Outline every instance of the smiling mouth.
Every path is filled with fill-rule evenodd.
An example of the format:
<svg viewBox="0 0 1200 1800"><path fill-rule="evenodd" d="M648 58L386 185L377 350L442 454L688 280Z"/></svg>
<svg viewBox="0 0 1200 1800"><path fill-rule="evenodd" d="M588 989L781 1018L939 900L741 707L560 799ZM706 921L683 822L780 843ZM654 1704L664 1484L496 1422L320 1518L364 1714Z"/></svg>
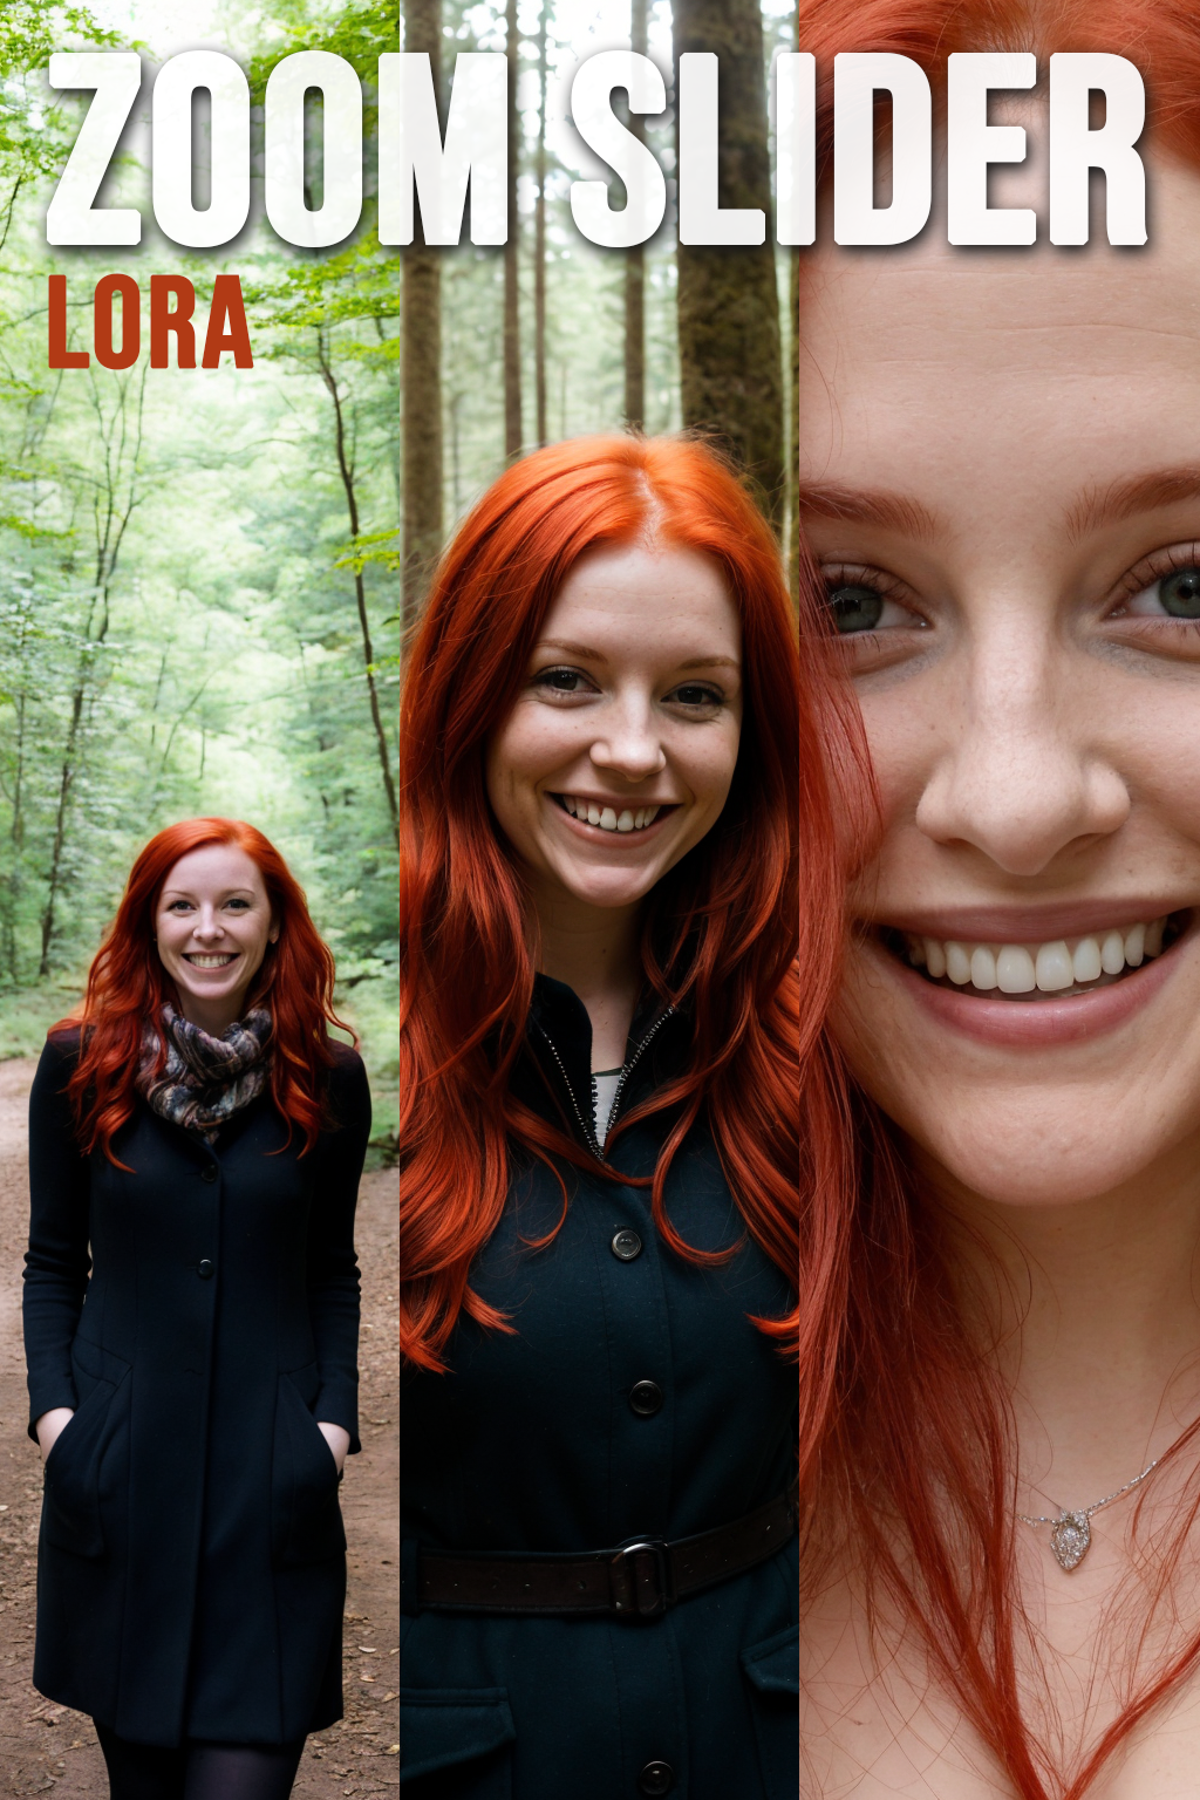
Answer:
<svg viewBox="0 0 1200 1800"><path fill-rule="evenodd" d="M1183 909L1150 921L1076 937L1032 943L969 942L937 939L884 926L879 936L888 952L932 984L971 997L1020 1001L1061 1000L1083 995L1120 982L1146 962L1164 954L1180 939L1193 918L1192 909Z"/></svg>
<svg viewBox="0 0 1200 1800"><path fill-rule="evenodd" d="M205 954L193 953L185 953L184 959L192 966L199 969L221 969L227 967L236 960L238 953Z"/></svg>
<svg viewBox="0 0 1200 1800"><path fill-rule="evenodd" d="M605 805L585 797L557 793L550 796L562 809L575 819L604 831L626 835L646 830L664 813L675 810L675 805L668 803L645 804L617 809L612 805Z"/></svg>

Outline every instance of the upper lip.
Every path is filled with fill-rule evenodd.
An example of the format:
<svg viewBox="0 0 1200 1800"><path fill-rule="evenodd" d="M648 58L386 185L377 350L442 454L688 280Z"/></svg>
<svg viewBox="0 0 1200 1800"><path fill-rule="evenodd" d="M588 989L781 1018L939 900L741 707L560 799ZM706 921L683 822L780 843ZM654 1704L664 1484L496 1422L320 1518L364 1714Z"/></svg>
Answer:
<svg viewBox="0 0 1200 1800"><path fill-rule="evenodd" d="M1196 903L1168 896L1115 896L1110 899L1002 906L911 907L892 910L871 918L866 922L944 941L1010 943L1039 943L1151 922Z"/></svg>

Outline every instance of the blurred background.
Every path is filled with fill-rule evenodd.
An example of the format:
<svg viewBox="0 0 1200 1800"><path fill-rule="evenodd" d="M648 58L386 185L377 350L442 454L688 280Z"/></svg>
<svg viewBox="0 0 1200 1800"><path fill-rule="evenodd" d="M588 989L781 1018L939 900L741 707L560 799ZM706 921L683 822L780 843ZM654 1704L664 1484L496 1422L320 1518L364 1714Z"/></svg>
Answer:
<svg viewBox="0 0 1200 1800"><path fill-rule="evenodd" d="M510 233L503 248L411 246L403 252L402 352L404 609L409 624L417 616L433 563L457 520L507 463L542 443L628 425L654 433L698 426L723 444L749 474L794 566L791 512L792 418L797 256L775 247L772 205L774 147L768 103L772 57L796 46L797 12L792 0L404 0L403 47L432 57L444 121L455 56L465 50L506 51L510 59ZM600 50L631 47L655 58L667 81L668 109L658 118L630 121L618 94L615 109L651 145L668 178L668 213L654 241L630 251L597 248L581 236L570 217L570 183L609 175L576 136L569 119L569 83L581 59ZM713 51L720 58L721 204L767 211L768 240L761 248L685 248L676 244L674 66L685 51ZM616 179L610 204L624 204Z"/></svg>
<svg viewBox="0 0 1200 1800"><path fill-rule="evenodd" d="M36 1054L48 1024L71 1008L137 848L168 821L204 812L249 818L279 845L307 890L314 917L338 957L341 1009L362 1034L376 1100L375 1163L394 1155L397 979L394 749L400 591L399 254L380 252L369 202L358 235L332 251L301 253L261 226L258 187L251 223L236 242L212 253L184 253L146 223L139 249L47 250L44 210L89 95L50 95L42 74L52 49L141 46L148 78L117 169L99 203L148 206L147 129L151 75L168 54L205 45L230 51L250 70L257 99L271 65L294 48L325 49L350 58L373 88L378 56L398 46L397 5L270 4L105 0L86 8L7 0L0 9L0 1058ZM213 277L222 269L240 275L248 304L255 368L149 371L147 296L152 272L184 273L197 284L197 322L206 320ZM143 289L143 359L128 371L47 369L47 275L67 275L71 348L91 348L93 287L102 273L132 273ZM313 159L312 204L320 201L320 168Z"/></svg>

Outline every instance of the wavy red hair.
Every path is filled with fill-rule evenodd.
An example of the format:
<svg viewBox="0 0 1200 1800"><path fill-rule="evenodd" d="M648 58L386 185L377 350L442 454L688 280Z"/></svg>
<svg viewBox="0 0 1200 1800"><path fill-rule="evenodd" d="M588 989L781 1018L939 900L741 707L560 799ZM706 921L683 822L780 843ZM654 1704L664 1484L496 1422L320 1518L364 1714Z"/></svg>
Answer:
<svg viewBox="0 0 1200 1800"><path fill-rule="evenodd" d="M542 623L561 582L585 551L647 536L706 555L719 567L740 615L746 708L737 766L728 801L712 832L655 887L644 913L643 957L647 980L663 999L687 1002L694 1022L692 1063L683 1076L631 1117L678 1106L652 1185L656 1227L679 1255L697 1260L663 1210L663 1184L672 1159L703 1104L746 1229L795 1285L799 1256L798 1190L826 1180L842 1144L816 1039L836 974L840 929L839 855L825 748L838 712L818 670L801 680L796 621L775 540L747 493L723 462L699 441L611 436L557 443L506 470L463 523L441 562L408 658L400 737L401 813L401 1349L412 1362L435 1370L460 1311L491 1328L504 1323L470 1288L471 1263L496 1226L505 1202L511 1145L558 1164L590 1161L580 1149L514 1100L507 1086L523 1041L534 976L522 883L491 818L484 785L484 746L514 704ZM755 1323L791 1347L798 1316ZM802 616L815 625L815 596L806 582Z"/></svg>
<svg viewBox="0 0 1200 1800"><path fill-rule="evenodd" d="M1077 1766L1068 1769L1025 1714L1021 1674L1029 1669L1032 1628L1021 1609L1014 1564L1015 1462L1008 1395L966 1321L957 1264L888 1122L864 1095L850 1099L855 1136L864 1149L858 1179L839 1196L831 1186L817 1197L823 1258L802 1261L801 1294L818 1354L805 1367L804 1413L813 1427L801 1453L810 1518L837 1522L838 1546L922 1645L933 1673L986 1743L1022 1800L1080 1800L1144 1715L1200 1668L1200 1635L1186 1635L1139 1681L1133 1668L1126 1704ZM944 98L946 59L951 52L1033 50L1042 66L1052 52L1104 51L1129 57L1145 76L1148 104L1146 146L1200 169L1200 35L1193 0L816 0L799 0L799 47L818 59L818 165L828 177L833 133L833 58L840 52L890 52L913 58L928 74L936 100ZM1157 1626L1200 1502L1187 1509L1149 1587L1150 1614ZM815 1586L824 1578L832 1545L812 1532L806 1547L803 1576ZM1168 1453L1177 1454L1199 1429L1193 1427ZM1126 1641L1140 1643L1136 1624Z"/></svg>
<svg viewBox="0 0 1200 1800"><path fill-rule="evenodd" d="M334 959L312 922L304 893L281 855L260 830L245 822L219 818L194 818L165 827L143 849L134 862L115 920L90 966L83 1005L53 1030L80 1032L80 1058L68 1085L84 1153L99 1149L116 1164L112 1138L133 1113L144 1026L149 1022L159 1037L159 1069L168 1048L160 1017L164 1000L178 1005L178 995L154 945L154 917L159 896L170 871L186 854L210 845L233 845L251 858L262 876L279 931L278 943L269 947L247 1006L267 1005L274 1021L270 1092L280 1112L304 1139L304 1153L312 1148L324 1119L323 1085L333 1059L328 1026L347 1029L333 1011Z"/></svg>

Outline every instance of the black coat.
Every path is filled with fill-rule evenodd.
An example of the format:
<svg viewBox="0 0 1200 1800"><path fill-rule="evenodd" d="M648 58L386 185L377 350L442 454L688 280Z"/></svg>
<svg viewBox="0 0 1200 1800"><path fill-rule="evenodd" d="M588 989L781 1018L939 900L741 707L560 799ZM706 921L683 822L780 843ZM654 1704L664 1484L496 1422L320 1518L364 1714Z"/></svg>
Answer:
<svg viewBox="0 0 1200 1800"><path fill-rule="evenodd" d="M686 1599L659 1618L626 1623L608 1616L519 1617L418 1610L414 1585L417 1549L528 1553L600 1550L645 1535L675 1539L729 1522L787 1490L795 1471L796 1370L746 1315L779 1315L795 1304L788 1282L750 1240L728 1264L704 1269L669 1252L652 1226L649 1191L564 1169L572 1192L564 1226L549 1248L533 1252L523 1242L552 1230L563 1204L553 1173L537 1163L516 1170L502 1222L473 1267L472 1287L509 1316L517 1335L482 1330L462 1317L451 1340L447 1375L410 1371L402 1377L401 1778L406 1800L639 1800L641 1772L656 1761L670 1765L672 1800L795 1800L798 1783L798 1568L795 1539L755 1569ZM590 1025L571 989L538 977L522 1096L582 1136L590 1114ZM675 1158L667 1186L668 1212L687 1243L719 1249L746 1236L708 1131L698 1125ZM618 1106L622 1113L664 1081L688 1054L688 1021L672 1015L645 1042L646 1020L636 1020L630 1046L646 1042ZM671 1115L657 1114L613 1142L613 1162L632 1176L652 1173ZM658 1382L665 1400L653 1417L633 1412L629 1392L642 1379ZM636 1231L644 1247L629 1261L611 1249L618 1230Z"/></svg>
<svg viewBox="0 0 1200 1800"><path fill-rule="evenodd" d="M186 1737L266 1745L290 1742L341 1717L341 1641L346 1559L335 1462L316 1419L341 1424L358 1450L356 1364L359 1300L352 1225L371 1109L358 1054L340 1045L329 1081L329 1109L341 1128L325 1131L307 1156L266 1093L226 1124L212 1149L197 1135L154 1114L142 1101L112 1142L125 1173L100 1154L80 1155L64 1090L79 1040L49 1041L34 1081L30 1114L31 1230L25 1271L24 1320L32 1421L53 1407L76 1408L46 1461L40 1536L34 1685L47 1697L86 1713L135 1742L174 1747Z"/></svg>

